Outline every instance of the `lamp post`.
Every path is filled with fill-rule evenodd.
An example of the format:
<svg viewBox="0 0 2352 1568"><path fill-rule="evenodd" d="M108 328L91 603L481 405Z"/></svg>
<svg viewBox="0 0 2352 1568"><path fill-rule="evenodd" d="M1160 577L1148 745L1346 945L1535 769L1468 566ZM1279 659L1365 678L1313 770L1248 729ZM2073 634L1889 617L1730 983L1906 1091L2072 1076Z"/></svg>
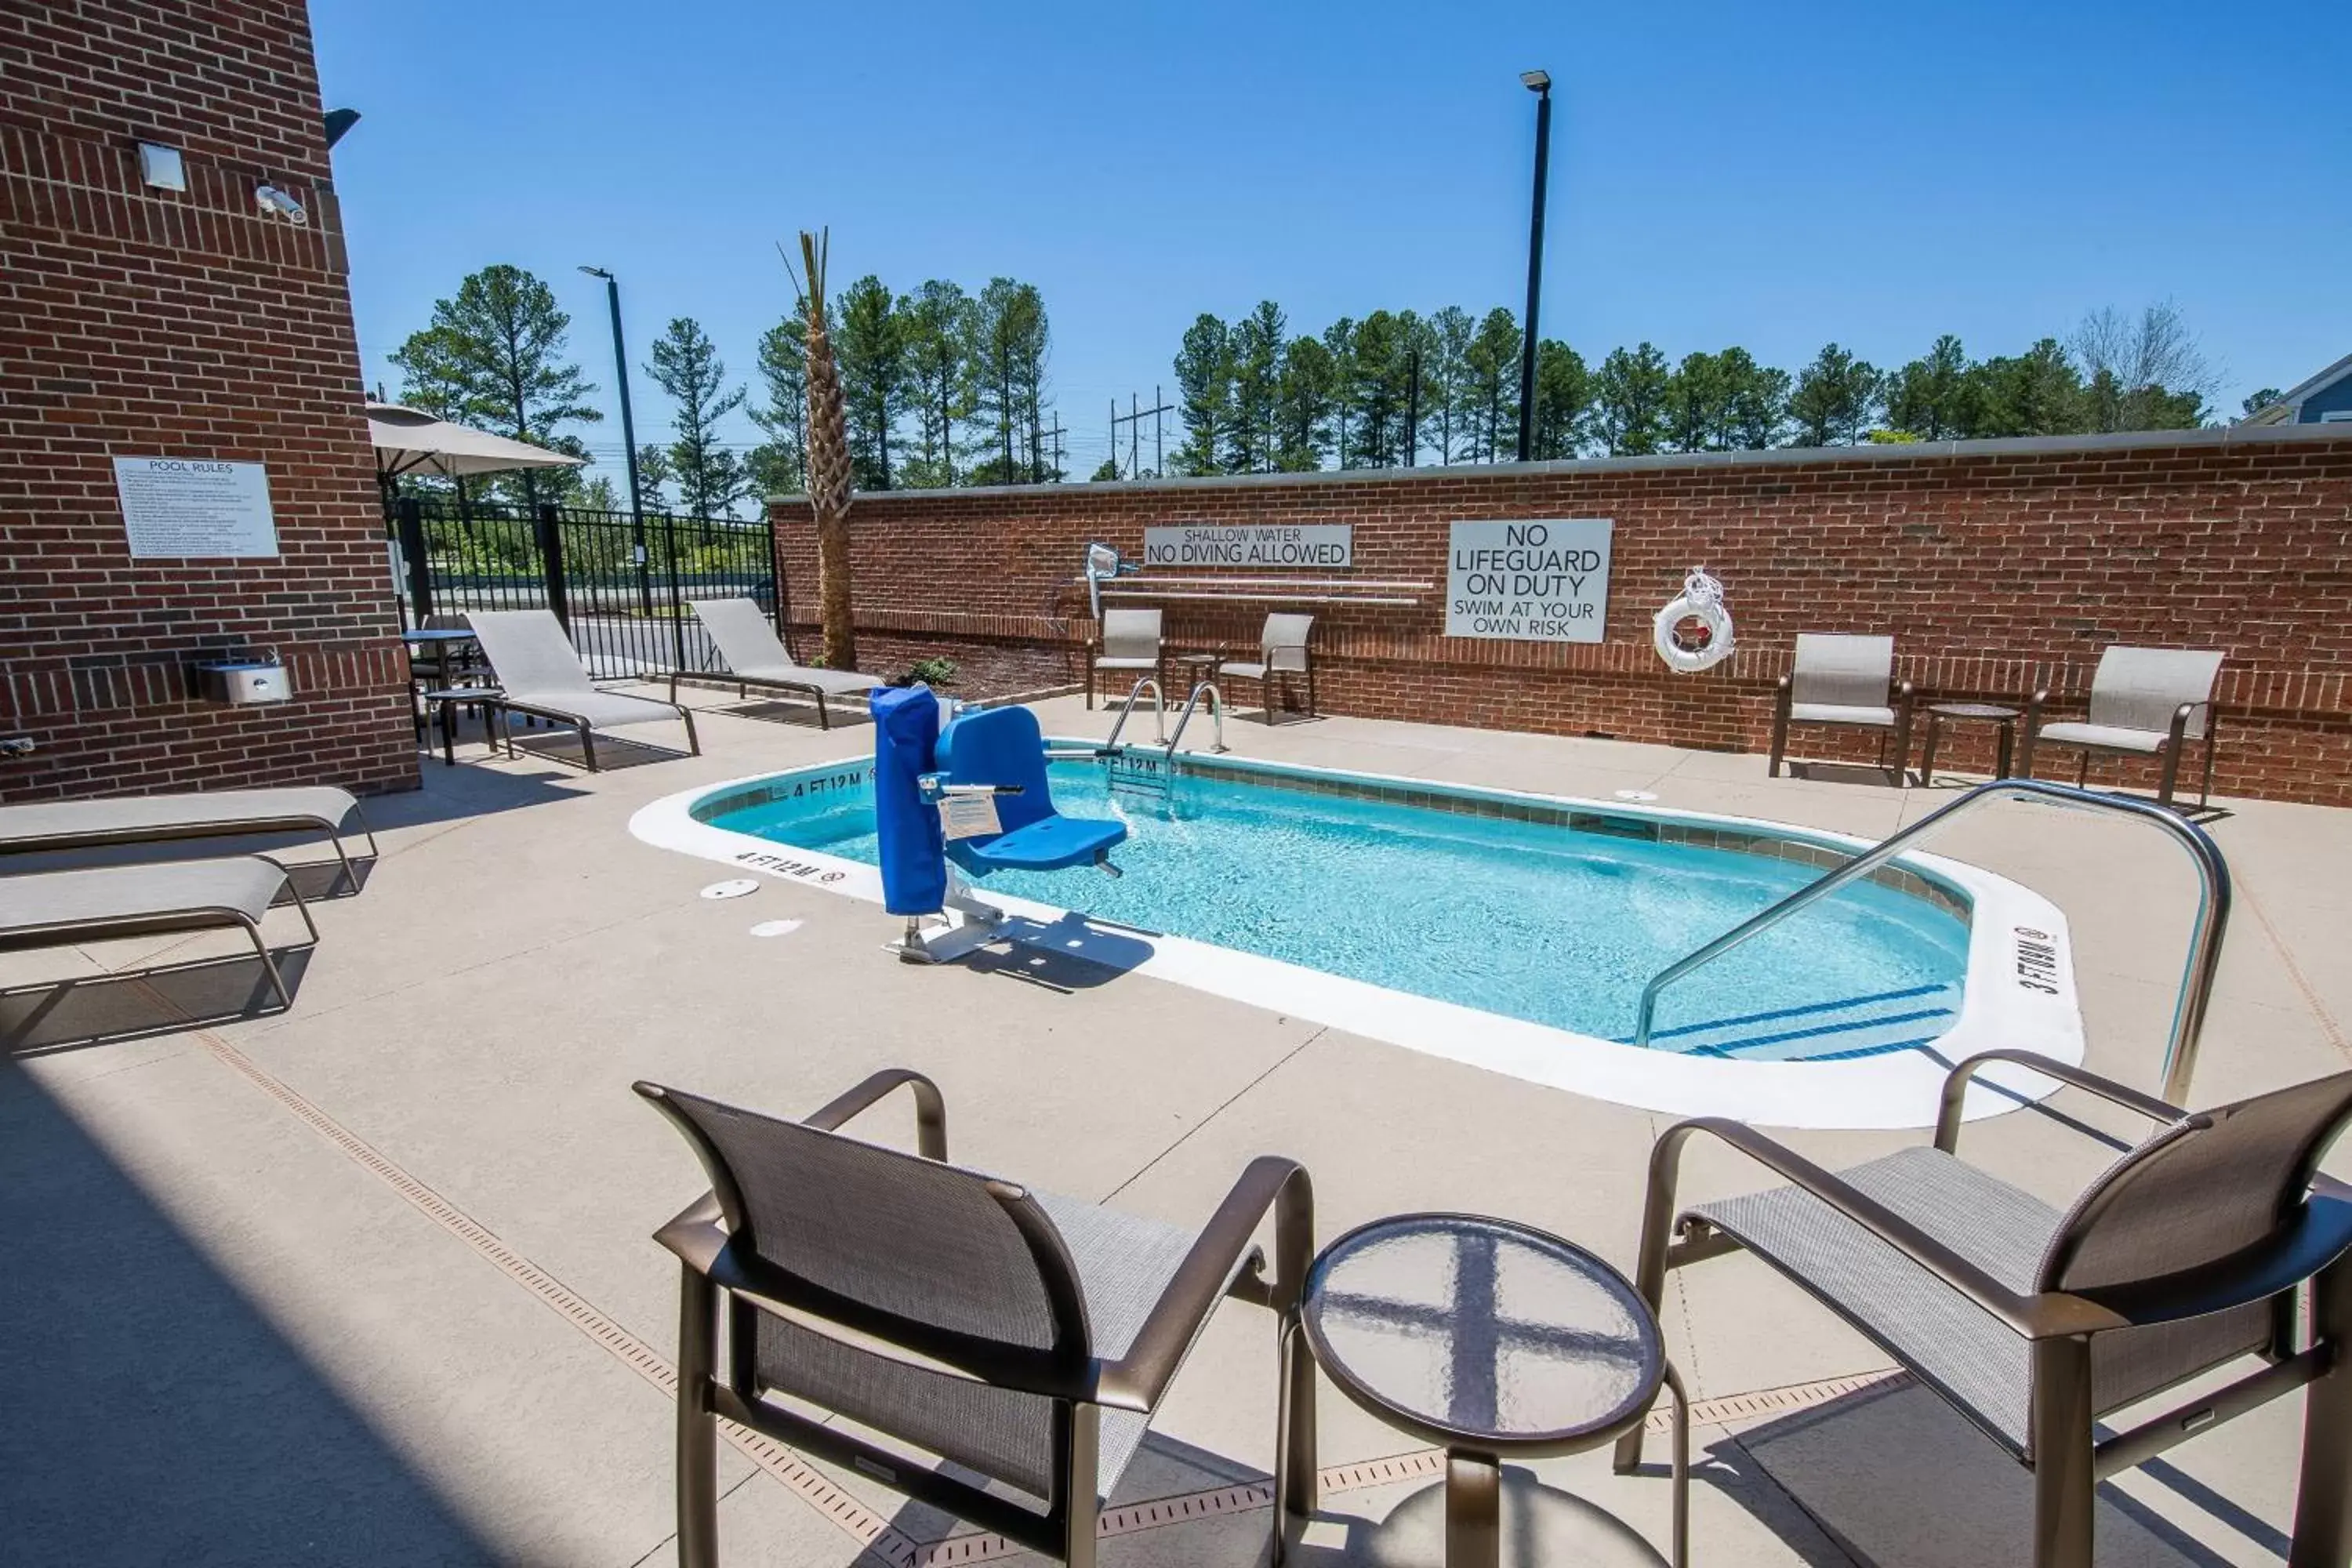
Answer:
<svg viewBox="0 0 2352 1568"><path fill-rule="evenodd" d="M578 269L606 283L622 420L632 523L632 540L639 580L641 608L649 618L653 612L636 446L635 442L628 369L625 357L617 281L614 275L603 268L582 265Z"/></svg>
<svg viewBox="0 0 2352 1568"><path fill-rule="evenodd" d="M1531 458L1536 406L1539 297L1551 106L1549 93L1552 82L1547 71L1537 69L1522 73L1520 80L1538 97L1530 229L1525 333L1521 363L1517 459L1524 463Z"/></svg>

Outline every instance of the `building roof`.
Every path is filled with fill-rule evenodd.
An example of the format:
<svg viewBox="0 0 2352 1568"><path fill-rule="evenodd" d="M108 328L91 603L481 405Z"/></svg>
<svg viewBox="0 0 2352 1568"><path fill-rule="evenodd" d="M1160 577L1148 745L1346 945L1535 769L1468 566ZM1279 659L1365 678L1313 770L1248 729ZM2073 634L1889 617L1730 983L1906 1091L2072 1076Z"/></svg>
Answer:
<svg viewBox="0 0 2352 1568"><path fill-rule="evenodd" d="M2303 405L2308 397L2352 375L2352 354L2347 354L2314 376L2284 394L2277 400L2239 422L2243 425L2255 426L2291 424L2298 418Z"/></svg>

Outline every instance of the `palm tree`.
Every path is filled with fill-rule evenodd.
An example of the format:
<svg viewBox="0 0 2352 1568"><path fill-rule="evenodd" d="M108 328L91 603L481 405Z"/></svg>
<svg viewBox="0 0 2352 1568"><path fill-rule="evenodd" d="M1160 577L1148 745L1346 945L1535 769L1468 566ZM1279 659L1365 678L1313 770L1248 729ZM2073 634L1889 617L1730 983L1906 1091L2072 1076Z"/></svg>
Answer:
<svg viewBox="0 0 2352 1568"><path fill-rule="evenodd" d="M807 411L807 490L814 511L818 551L824 660L832 668L849 671L856 667L850 551L847 515L852 501L850 458L844 396L826 323L824 279L829 247L829 228L816 235L802 230L799 238L807 279L799 302L804 317Z"/></svg>

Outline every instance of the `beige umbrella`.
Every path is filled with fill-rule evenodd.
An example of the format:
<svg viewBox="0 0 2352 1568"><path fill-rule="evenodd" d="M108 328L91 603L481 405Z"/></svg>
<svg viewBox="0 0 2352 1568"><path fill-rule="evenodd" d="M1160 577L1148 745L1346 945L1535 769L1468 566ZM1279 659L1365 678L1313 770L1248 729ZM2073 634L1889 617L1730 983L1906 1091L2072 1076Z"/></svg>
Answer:
<svg viewBox="0 0 2352 1568"><path fill-rule="evenodd" d="M365 406L382 482L388 491L399 477L417 471L454 477L517 469L580 466L587 459L463 426L402 405L369 402Z"/></svg>

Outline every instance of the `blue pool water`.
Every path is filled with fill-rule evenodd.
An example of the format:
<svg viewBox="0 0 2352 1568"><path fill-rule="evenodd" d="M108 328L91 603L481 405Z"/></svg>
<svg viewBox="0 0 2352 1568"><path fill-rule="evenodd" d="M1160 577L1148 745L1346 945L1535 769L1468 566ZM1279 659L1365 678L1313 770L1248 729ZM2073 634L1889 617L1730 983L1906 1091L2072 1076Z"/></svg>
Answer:
<svg viewBox="0 0 2352 1568"><path fill-rule="evenodd" d="M1091 869L992 875L982 886L1129 925L1256 953L1377 984L1601 1037L1630 1038L1643 984L1675 959L1821 875L1816 867L1754 853L1622 836L1647 819L1611 811L1609 832L1196 776L1177 781L1173 821L1165 805L1114 791L1100 763L1055 763L1052 793L1066 815L1124 818L1131 836L1112 856L1127 875L1116 880ZM1906 891L1866 882L1843 889L1665 992L1654 1046L1749 1059L1818 1059L1905 1048L1933 1039L1958 1021L1969 933L1963 919ZM707 816L712 826L872 864L877 858L870 784L816 789Z"/></svg>

